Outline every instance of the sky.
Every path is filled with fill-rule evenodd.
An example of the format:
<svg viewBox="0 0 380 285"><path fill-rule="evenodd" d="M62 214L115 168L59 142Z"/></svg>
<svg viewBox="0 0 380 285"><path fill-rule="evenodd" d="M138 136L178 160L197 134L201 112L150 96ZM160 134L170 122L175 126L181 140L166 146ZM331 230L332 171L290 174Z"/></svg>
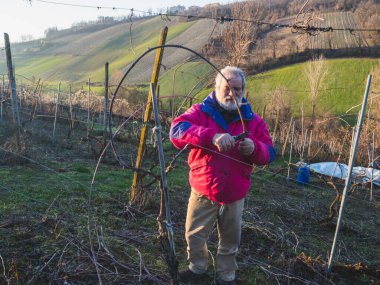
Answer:
<svg viewBox="0 0 380 285"><path fill-rule="evenodd" d="M11 43L21 41L25 36L30 35L35 39L44 37L44 32L47 28L56 27L59 29L69 28L74 23L95 20L100 16L128 16L131 12L125 9L132 9L146 11L151 8L154 13L159 9L179 5L187 7L194 5L201 6L212 3L218 2L222 4L232 2L225 0L138 0L131 1L129 0L30 0L0 0L0 46L4 46L4 33L8 33ZM48 2L101 7L108 7L125 8L123 9L112 9L100 8L102 9L78 7L49 3Z"/></svg>

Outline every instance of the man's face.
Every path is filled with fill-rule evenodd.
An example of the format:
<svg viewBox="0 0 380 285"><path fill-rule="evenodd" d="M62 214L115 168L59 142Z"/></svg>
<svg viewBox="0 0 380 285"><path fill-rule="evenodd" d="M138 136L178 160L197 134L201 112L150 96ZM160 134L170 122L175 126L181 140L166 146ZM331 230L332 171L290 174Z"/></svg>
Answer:
<svg viewBox="0 0 380 285"><path fill-rule="evenodd" d="M225 109L225 110L232 111L237 109L237 107L234 102L233 98L234 94L239 105L242 101L243 95L242 84L242 80L240 76L233 75L227 76L225 77L228 79L228 83L224 78L221 83L218 87L217 86L215 91L216 95L216 98L221 107Z"/></svg>

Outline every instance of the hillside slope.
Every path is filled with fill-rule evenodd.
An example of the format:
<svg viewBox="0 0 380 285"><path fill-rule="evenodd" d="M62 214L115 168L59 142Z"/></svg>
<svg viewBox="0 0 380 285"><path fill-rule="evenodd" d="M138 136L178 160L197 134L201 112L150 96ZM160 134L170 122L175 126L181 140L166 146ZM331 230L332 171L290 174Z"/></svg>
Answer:
<svg viewBox="0 0 380 285"><path fill-rule="evenodd" d="M353 58L327 60L328 72L324 81L320 84L319 91L319 96L317 100L317 113L321 115L332 114L343 114L352 107L361 104L364 92L367 76L371 73L378 78L380 74L373 74L374 70L380 65L379 59ZM265 105L269 107L282 104L288 107L292 114L299 115L302 107L305 115L310 114L311 110L310 87L306 79L305 72L305 63L301 63L288 66L259 74L248 78L247 83L247 89L249 92L256 111L261 113Z"/></svg>
<svg viewBox="0 0 380 285"><path fill-rule="evenodd" d="M249 95L249 100L252 104L254 111L260 114L266 109L267 114L277 108L283 109L287 108L292 115L299 116L302 108L305 116L307 116L311 114L311 102L310 87L305 76L306 62L290 65L247 77L247 83L246 90ZM380 59L362 58L344 58L340 59L326 59L328 68L327 76L320 85L316 111L318 115L337 115L344 114L354 106L358 105L362 102L367 76L371 74L376 78L380 77L379 71L380 63ZM191 94L196 96L194 102L200 102L213 88L203 89L197 87L202 85L207 76L211 84L214 77L213 72L211 68L207 68L203 65L191 65L190 63L180 67L180 74L173 81L173 75L169 73L164 75L160 83L162 82L162 90L168 90L169 94L174 94L183 96L189 95L188 91L196 87ZM200 77L194 77L193 73L201 75ZM183 78L192 78L186 82ZM357 112L357 108L350 112ZM183 84L181 88L179 86L180 82ZM173 85L173 90L168 87ZM176 84L168 84L174 82Z"/></svg>
<svg viewBox="0 0 380 285"><path fill-rule="evenodd" d="M16 74L20 74L27 77L33 77L51 81L67 81L79 83L86 82L89 77L93 81L104 81L104 64L109 61L111 77L113 72L124 69L148 48L157 45L160 31L163 26L167 25L169 29L167 43L184 45L188 47L199 51L207 41L212 29L207 20L202 20L190 22L165 22L159 17L134 21L131 29L131 23L127 22L122 23L100 29L87 29L65 33L61 36L11 46L16 70ZM151 56L146 58L138 65L128 79L132 81L141 81L148 80L151 74L154 60L154 51ZM169 68L185 60L191 55L186 52L177 50L170 51L170 55L164 58L165 67ZM0 57L0 73L6 73L5 57Z"/></svg>

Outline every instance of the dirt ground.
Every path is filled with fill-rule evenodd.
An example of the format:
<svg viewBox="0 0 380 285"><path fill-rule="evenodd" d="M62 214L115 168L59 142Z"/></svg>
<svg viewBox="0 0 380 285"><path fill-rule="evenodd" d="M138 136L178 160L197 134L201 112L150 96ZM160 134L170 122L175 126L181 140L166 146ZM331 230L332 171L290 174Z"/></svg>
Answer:
<svg viewBox="0 0 380 285"><path fill-rule="evenodd" d="M152 184L145 188L144 198L139 205L129 206L129 198L132 170L121 167L110 150L106 151L103 159L96 170L102 142L101 132L93 131L90 136L86 136L87 128L80 124L70 132L65 121L58 122L56 138L51 135L52 121L41 119L26 123L23 128L21 149L16 147L16 140L11 125L1 124L0 129L0 284L97 284L102 280L103 284L170 284L170 279L164 253L157 238L158 232L156 219L160 208L158 187L150 175L144 175L143 184ZM294 181L298 170L292 169L288 180L286 163L280 156L272 166L255 169L251 191L246 199L243 220L242 242L238 256L238 284L380 284L380 189L374 189L374 200L369 202L369 188L355 189L348 197L331 274L326 269L336 226L337 214L328 220L329 208L336 196L334 190L313 176L310 185L300 185ZM168 174L168 179L175 245L180 269L186 268L186 244L184 238L184 225L189 188L187 174L186 153L179 158L173 171ZM119 154L126 163L134 164L137 138L126 133L119 136L116 143ZM214 271L213 262L216 253L217 237L215 229L209 240L210 257L209 278L197 284L213 284ZM158 173L156 154L149 139L144 168ZM165 155L168 161L178 152L165 140ZM334 181L339 189L343 188L342 182ZM333 212L339 209L335 206Z"/></svg>

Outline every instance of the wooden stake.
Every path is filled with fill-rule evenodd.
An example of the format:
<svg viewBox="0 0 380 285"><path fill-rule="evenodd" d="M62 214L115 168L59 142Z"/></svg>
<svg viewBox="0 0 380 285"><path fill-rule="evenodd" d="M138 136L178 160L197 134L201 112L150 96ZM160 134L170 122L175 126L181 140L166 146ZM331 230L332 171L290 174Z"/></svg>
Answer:
<svg viewBox="0 0 380 285"><path fill-rule="evenodd" d="M5 75L3 75L2 78L2 88L0 102L1 102L0 109L0 121L4 120L3 119L3 99L5 96L5 90L4 92L5 86Z"/></svg>
<svg viewBox="0 0 380 285"><path fill-rule="evenodd" d="M107 130L108 112L108 93L109 75L109 64L110 63L106 62L105 67L105 76L104 91L105 89L104 98L104 119L103 126L104 124L103 135L103 142L104 146L106 145L107 137Z"/></svg>
<svg viewBox="0 0 380 285"><path fill-rule="evenodd" d="M305 136L301 138L301 161L305 160L303 159L305 147L307 139L307 136L308 130L305 131Z"/></svg>
<svg viewBox="0 0 380 285"><path fill-rule="evenodd" d="M91 92L90 86L91 82L89 77L88 82L88 104L87 121L87 138L89 137L90 129L90 90Z"/></svg>
<svg viewBox="0 0 380 285"><path fill-rule="evenodd" d="M264 105L262 112L261 118L262 116L263 120L265 120L266 110L266 105Z"/></svg>
<svg viewBox="0 0 380 285"><path fill-rule="evenodd" d="M349 188L351 183L352 171L356 158L358 144L359 144L360 135L366 106L371 83L372 76L368 75L367 83L362 105L361 112L360 112L356 128L355 136L353 140L354 142L351 148L349 163L347 171L347 176L345 182L345 186L342 194L341 203L339 210L339 215L338 219L331 251L330 254L327 271L329 274L331 271L332 263L334 256L341 224L343 216L347 194Z"/></svg>
<svg viewBox="0 0 380 285"><path fill-rule="evenodd" d="M374 166L375 160L374 162L375 156L375 133L373 130L372 137L372 162L371 179L370 196L370 201L374 200L373 199L373 186L374 174L374 170L375 164Z"/></svg>
<svg viewBox="0 0 380 285"><path fill-rule="evenodd" d="M286 137L282 150L282 156L283 158L286 150L287 144L289 137L290 132L293 122L293 117L291 117L291 118L287 132Z"/></svg>
<svg viewBox="0 0 380 285"><path fill-rule="evenodd" d="M61 82L59 82L57 95L56 100L55 116L54 120L53 133L53 138L55 138L56 123L57 119L58 111L58 107L60 94L60 90Z"/></svg>
<svg viewBox="0 0 380 285"><path fill-rule="evenodd" d="M33 93L33 112L32 110L31 120L34 120L38 105L38 96L37 98L36 94L38 91L40 87L40 83L41 79L39 79L37 83L36 87Z"/></svg>
<svg viewBox="0 0 380 285"><path fill-rule="evenodd" d="M137 170L141 167L143 156L145 149L145 145L148 128L147 123L149 122L152 111L152 95L150 89L148 97L147 105L144 116L144 124L141 131L140 140L136 162L135 167ZM156 87L157 85L161 63L164 50L163 48L157 49L154 67L152 75L151 81ZM131 189L130 198L130 202L132 204L136 197L136 191L137 187L141 184L141 177L139 172L135 170L134 174ZM165 44L168 30L168 28L164 27L161 32L159 42L160 46Z"/></svg>
<svg viewBox="0 0 380 285"><path fill-rule="evenodd" d="M42 81L38 95L38 99L39 109L40 110L42 109L42 105L41 100L42 100L41 97L41 93L43 89L43 83Z"/></svg>
<svg viewBox="0 0 380 285"><path fill-rule="evenodd" d="M72 89L70 84L69 89L69 113L70 117L69 119L70 125L70 129L73 130L74 128L74 124L72 108Z"/></svg>
<svg viewBox="0 0 380 285"><path fill-rule="evenodd" d="M279 118L279 110L277 110L276 114L276 118L274 130L272 136L273 143L275 143L276 139L276 135L278 126Z"/></svg>
<svg viewBox="0 0 380 285"><path fill-rule="evenodd" d="M158 149L160 168L161 179L160 184L161 196L161 200L159 216L157 218L159 229L160 237L161 241L167 243L167 248L164 246L166 250L169 250L168 266L172 280L172 284L178 284L178 263L176 258L173 229L171 218L169 198L166 175L166 171L165 158L163 148L162 140L161 127L158 109L157 98L154 83L151 83L150 93L152 94L152 104L154 113L155 129L155 137Z"/></svg>
<svg viewBox="0 0 380 285"><path fill-rule="evenodd" d="M292 159L292 153L294 141L294 134L295 128L295 124L293 121L292 131L291 146L289 155L288 170L287 179L289 179L290 173L290 167Z"/></svg>
<svg viewBox="0 0 380 285"><path fill-rule="evenodd" d="M4 39L6 54L8 73L9 82L11 91L11 98L13 117L13 122L15 123L18 135L17 135L19 139L19 128L21 127L19 111L19 105L17 95L16 83L14 75L14 67L13 69L11 50L10 46L9 37L7 33L4 33Z"/></svg>
<svg viewBox="0 0 380 285"><path fill-rule="evenodd" d="M312 139L313 132L311 129L310 133L309 142L307 154L307 160L309 160L310 156L311 149Z"/></svg>
<svg viewBox="0 0 380 285"><path fill-rule="evenodd" d="M19 87L20 85L19 91L20 89L19 93L19 97L18 95L19 101L19 109L22 109L23 89L22 82L21 80ZM17 90L16 91L17 93Z"/></svg>

